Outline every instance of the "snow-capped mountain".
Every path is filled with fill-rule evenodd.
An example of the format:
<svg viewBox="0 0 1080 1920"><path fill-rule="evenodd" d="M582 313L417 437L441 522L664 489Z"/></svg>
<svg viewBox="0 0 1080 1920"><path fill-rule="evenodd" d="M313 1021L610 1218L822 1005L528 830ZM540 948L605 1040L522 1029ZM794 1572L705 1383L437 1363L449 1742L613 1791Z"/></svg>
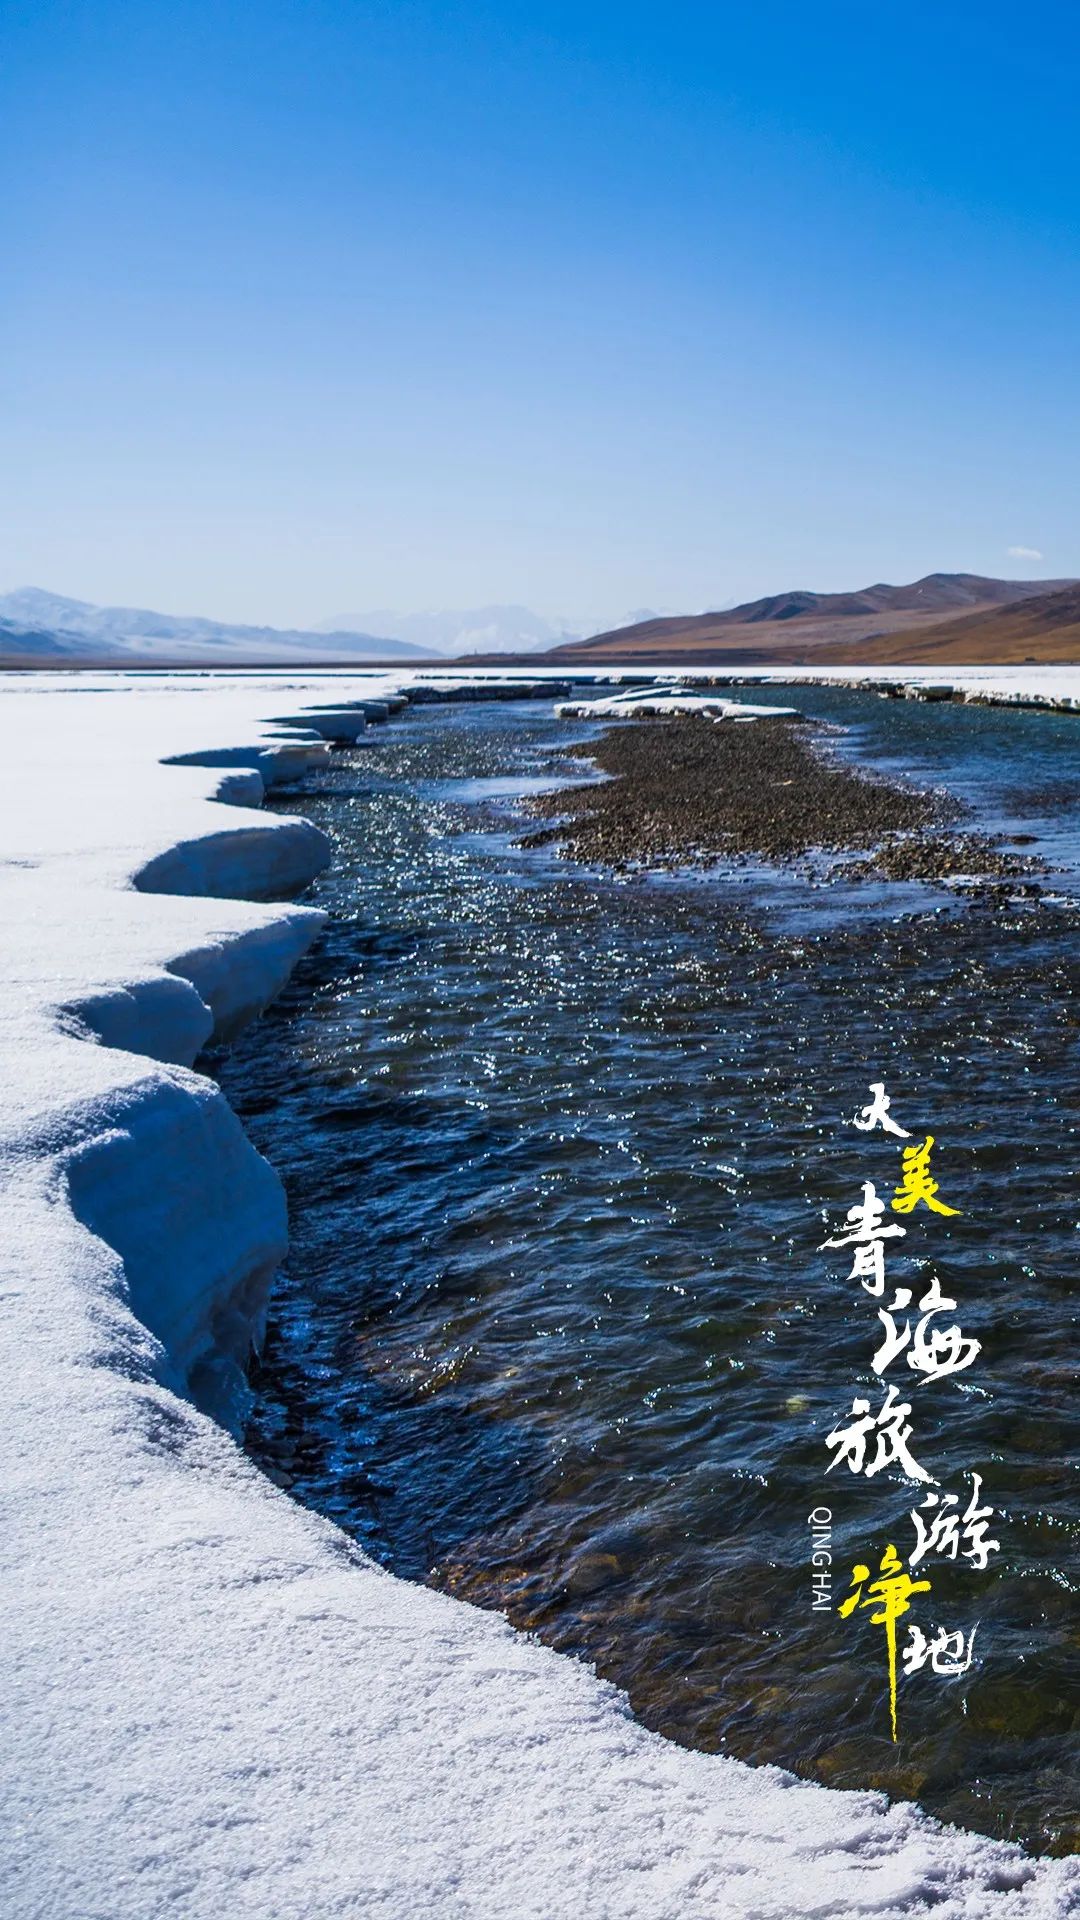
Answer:
<svg viewBox="0 0 1080 1920"><path fill-rule="evenodd" d="M517 604L493 604L470 609L406 613L386 609L340 615L317 624L316 631L355 630L383 633L426 650L456 657L476 653L525 653L567 643L597 630L596 620L547 617Z"/></svg>
<svg viewBox="0 0 1080 1920"><path fill-rule="evenodd" d="M125 660L236 664L341 663L432 657L427 649L409 641L364 630L329 628L314 631L240 625L194 616L176 616L140 608L104 607L30 587L0 595L0 656L68 659Z"/></svg>

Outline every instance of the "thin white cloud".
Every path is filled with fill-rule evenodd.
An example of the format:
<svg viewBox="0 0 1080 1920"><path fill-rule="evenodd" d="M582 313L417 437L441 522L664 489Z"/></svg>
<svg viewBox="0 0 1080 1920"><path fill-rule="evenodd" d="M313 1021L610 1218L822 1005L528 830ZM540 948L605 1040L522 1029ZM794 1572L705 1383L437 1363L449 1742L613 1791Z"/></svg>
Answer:
<svg viewBox="0 0 1080 1920"><path fill-rule="evenodd" d="M1021 545L1014 545L1007 548L1007 553L1009 558L1037 561L1041 561L1044 557L1041 551L1032 547Z"/></svg>

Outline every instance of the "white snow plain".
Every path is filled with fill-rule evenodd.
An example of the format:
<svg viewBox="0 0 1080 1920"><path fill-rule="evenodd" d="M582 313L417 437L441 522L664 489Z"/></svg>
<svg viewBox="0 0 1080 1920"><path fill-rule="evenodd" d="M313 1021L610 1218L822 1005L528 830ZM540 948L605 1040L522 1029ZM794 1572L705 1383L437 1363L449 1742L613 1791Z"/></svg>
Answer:
<svg viewBox="0 0 1080 1920"><path fill-rule="evenodd" d="M264 902L312 877L330 855L324 836L300 820L259 814L263 784L325 754L325 736L360 725L351 701L393 690L386 677L130 678L0 677L0 1159L5 1197L0 1279L3 1452L4 1827L0 1847L0 1905L8 1920L324 1920L343 1916L651 1920L778 1920L931 1914L938 1920L1056 1920L1080 1908L1080 1862L1034 1862L1018 1849L940 1826L912 1806L801 1783L775 1770L685 1751L636 1725L622 1696L583 1666L516 1634L503 1619L383 1573L346 1536L274 1488L229 1437L243 1410L242 1364L286 1240L282 1191L214 1084L191 1069L204 1041L250 1017L277 990L322 923L309 907ZM298 731L282 721L316 703Z"/></svg>

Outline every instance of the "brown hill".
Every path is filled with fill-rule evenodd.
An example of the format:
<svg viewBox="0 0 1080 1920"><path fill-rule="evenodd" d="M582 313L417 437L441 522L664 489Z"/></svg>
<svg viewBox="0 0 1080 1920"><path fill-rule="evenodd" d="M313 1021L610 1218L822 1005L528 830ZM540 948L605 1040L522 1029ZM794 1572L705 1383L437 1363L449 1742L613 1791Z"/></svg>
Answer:
<svg viewBox="0 0 1080 1920"><path fill-rule="evenodd" d="M933 638L945 624L957 629L1037 598L1048 599L1077 583L1058 581L1009 581L967 574L937 573L903 586L880 584L849 593L821 594L801 590L767 597L724 611L653 619L551 650L544 659L574 663L625 661L645 663L749 665L908 660L937 657Z"/></svg>
<svg viewBox="0 0 1080 1920"><path fill-rule="evenodd" d="M724 613L703 616L733 625L786 620L807 616L824 617L888 613L948 613L990 604L1003 605L1062 583L1015 582L968 574L934 573L908 585L896 586L880 583L864 589L839 593L820 593L808 590L796 590L744 603Z"/></svg>
<svg viewBox="0 0 1080 1920"><path fill-rule="evenodd" d="M936 662L962 664L1002 664L1028 662L1080 662L1080 586L1075 583L1003 607L932 625L930 629L906 636L884 635L864 640L859 645L826 647L814 655L816 661L842 663Z"/></svg>

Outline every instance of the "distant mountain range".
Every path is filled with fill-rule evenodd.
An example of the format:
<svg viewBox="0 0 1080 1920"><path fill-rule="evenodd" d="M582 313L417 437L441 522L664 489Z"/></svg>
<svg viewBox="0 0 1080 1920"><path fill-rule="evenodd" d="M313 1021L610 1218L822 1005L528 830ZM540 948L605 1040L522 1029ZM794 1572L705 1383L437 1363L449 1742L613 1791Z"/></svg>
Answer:
<svg viewBox="0 0 1080 1920"><path fill-rule="evenodd" d="M963 573L935 573L907 585L878 584L851 592L822 594L803 589L774 595L719 612L652 618L552 649L545 658L570 664L623 662L745 665L903 663L956 660L985 664L1018 659L1080 659L1080 614L1075 581L1010 581Z"/></svg>
<svg viewBox="0 0 1080 1920"><path fill-rule="evenodd" d="M458 657L478 653L526 653L574 643L594 629L596 622L583 617L546 617L518 604L492 604L470 609L403 613L385 609L341 615L317 625L316 631L355 630L384 634L437 653ZM628 621L654 617L647 612L626 617Z"/></svg>
<svg viewBox="0 0 1080 1920"><path fill-rule="evenodd" d="M628 623L585 637L522 606L497 604L463 611L345 615L309 630L250 626L126 607L102 607L30 587L0 596L0 665L311 666L433 661L450 657L509 662L524 658L568 666L629 664L760 666L1080 661L1080 583L1074 580L1010 581L963 573L935 573L907 585L878 584L850 592L830 593L796 590L757 599L726 610L690 615L639 614Z"/></svg>
<svg viewBox="0 0 1080 1920"><path fill-rule="evenodd" d="M33 588L25 588L0 596L0 662L49 665L70 663L211 665L344 664L432 659L432 652L408 641L363 631L292 630L231 624L194 616L175 616L144 609L100 606Z"/></svg>
<svg viewBox="0 0 1080 1920"><path fill-rule="evenodd" d="M337 664L404 659L427 660L491 653L533 653L574 642L590 630L590 621L549 618L520 605L493 604L471 609L403 613L386 610L340 615L303 630L229 624L197 616L177 616L146 609L100 606L31 587L0 595L0 661L124 661L146 664ZM646 609L632 620L653 617Z"/></svg>

